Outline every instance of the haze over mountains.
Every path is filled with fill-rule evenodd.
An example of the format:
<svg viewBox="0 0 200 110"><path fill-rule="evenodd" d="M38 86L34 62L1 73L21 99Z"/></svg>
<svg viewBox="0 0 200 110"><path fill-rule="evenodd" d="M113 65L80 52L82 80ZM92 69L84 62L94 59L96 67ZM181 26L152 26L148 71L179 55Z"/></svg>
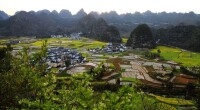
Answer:
<svg viewBox="0 0 200 110"><path fill-rule="evenodd" d="M109 12L105 12L100 14L97 12L92 12L88 13L91 14L97 18L102 18L110 25L116 26L119 30L121 34L122 35L126 35L126 34L131 32L133 28L135 28L138 24L145 23L149 25L150 27L159 28L163 28L171 26L180 24L193 25L199 25L200 23L200 15L193 12L185 13L174 13L176 12L170 13L163 12L159 13L154 13L150 11L147 11L143 13L137 12L133 13L121 14L117 14L117 12L113 11ZM16 18L17 15L19 18L19 15L24 17L27 16L31 14L40 18L45 18L45 15L51 22L55 22L56 27L59 27L60 25L61 24L68 27L72 26L79 19L87 15L87 14L82 8L81 10L76 13L78 14L72 15L72 13L68 10L64 10L64 9L59 12L55 11L55 10L51 12L48 10L43 10L35 12L33 11L29 12L25 12L21 11L16 13L15 15L10 17L10 19ZM4 20L9 18L9 16L2 11L0 13L0 20ZM1 28L3 26L1 25L0 25ZM47 22L48 20L44 21Z"/></svg>

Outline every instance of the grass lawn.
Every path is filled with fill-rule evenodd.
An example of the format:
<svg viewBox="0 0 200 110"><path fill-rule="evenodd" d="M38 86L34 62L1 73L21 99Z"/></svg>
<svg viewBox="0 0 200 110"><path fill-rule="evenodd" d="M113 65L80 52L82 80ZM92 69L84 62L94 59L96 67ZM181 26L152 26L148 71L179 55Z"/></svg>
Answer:
<svg viewBox="0 0 200 110"><path fill-rule="evenodd" d="M184 66L200 66L200 53L190 52L186 51L182 51L182 50L178 48L174 48L163 46L159 46L155 49L150 50L153 52L157 52L158 49L162 50L161 51L160 55L165 59L168 60L172 60L176 62L180 63Z"/></svg>

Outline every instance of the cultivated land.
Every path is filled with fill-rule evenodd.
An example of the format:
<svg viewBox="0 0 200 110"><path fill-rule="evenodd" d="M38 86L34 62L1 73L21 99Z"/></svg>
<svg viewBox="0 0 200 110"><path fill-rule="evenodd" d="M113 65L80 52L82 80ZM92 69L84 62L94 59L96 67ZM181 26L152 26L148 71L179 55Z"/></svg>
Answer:
<svg viewBox="0 0 200 110"><path fill-rule="evenodd" d="M73 67L68 70L63 71L60 75L57 68L52 68L52 71L58 74L58 79L66 78L72 74L82 73L88 71L92 67L96 67L102 63L107 67L112 67L113 71L107 73L102 77L101 82L111 83L112 84L116 84L119 79L121 85L127 85L138 82L142 83L149 87L151 87L156 90L161 91L163 90L163 85L168 81L174 84L174 90L180 91L185 88L186 83L190 82L190 80L194 81L195 83L199 83L195 77L189 75L182 77L184 73L177 73L170 77L167 72L172 70L172 64L168 64L167 62L160 62L152 60L148 60L143 58L141 52L136 51L131 49L124 52L114 54L102 53L92 53L87 50L95 48L101 48L108 45L108 43L82 37L81 40L73 40L69 38L46 38L42 39L28 38L2 39L0 40L0 44L3 44L10 40L20 40L22 43L13 44L14 50L21 50L21 47L27 46L33 49L31 51L37 51L42 46L44 41L47 40L48 47L62 47L75 49L85 57L87 58L87 62ZM182 64L175 65L178 69L179 72L180 65L187 66L200 66L200 54L198 53L190 52L186 51L176 48L167 47L163 46L159 46L155 49L151 50L151 51L156 53L159 48L161 51L160 55L166 60L174 61ZM194 103L190 100L185 100L181 98L168 98L152 94L150 94L149 97L154 98L162 102L159 106L167 106L171 110L175 110L179 107L188 107L190 108L194 106ZM123 44L128 40L123 38ZM0 45L1 48L6 45ZM183 78L179 81L178 79Z"/></svg>
<svg viewBox="0 0 200 110"><path fill-rule="evenodd" d="M164 46L159 46L155 49L151 50L151 51L156 53L159 48L161 52L160 54L163 58L167 60L171 60L177 62L182 64L180 65L192 67L193 66L200 66L200 53L191 52L177 48L173 48Z"/></svg>

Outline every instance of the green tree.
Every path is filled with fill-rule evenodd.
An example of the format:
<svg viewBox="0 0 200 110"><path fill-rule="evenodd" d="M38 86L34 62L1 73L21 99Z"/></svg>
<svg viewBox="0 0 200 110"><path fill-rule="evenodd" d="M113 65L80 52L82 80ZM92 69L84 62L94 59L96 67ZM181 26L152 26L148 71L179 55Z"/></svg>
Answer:
<svg viewBox="0 0 200 110"><path fill-rule="evenodd" d="M4 58L8 57L10 60L10 65L12 65L10 69L8 69L2 73L0 75L1 78L0 87L1 94L0 95L1 100L0 101L1 109L6 109L9 107L20 107L19 103L18 105L18 100L28 97L34 97L37 92L38 88L41 88L37 85L39 85L42 79L41 79L45 74L46 76L46 66L44 62L46 61L44 61L46 54L46 41L43 47L42 45L42 47L41 51L31 56L28 53L28 48L24 48L23 51L18 54L18 57L12 58L8 51ZM3 62L3 64L8 64L5 62Z"/></svg>
<svg viewBox="0 0 200 110"><path fill-rule="evenodd" d="M159 50L158 48L157 53L160 54L161 52L160 48Z"/></svg>
<svg viewBox="0 0 200 110"><path fill-rule="evenodd" d="M105 65L102 63L98 65L99 66L95 68L91 68L87 73L93 77L93 80L101 80L101 79L106 71L107 71Z"/></svg>
<svg viewBox="0 0 200 110"><path fill-rule="evenodd" d="M11 53L12 49L11 45L7 45L7 47L0 48L0 74L2 74L7 71L11 69L11 64L10 63L12 59L12 57Z"/></svg>
<svg viewBox="0 0 200 110"><path fill-rule="evenodd" d="M71 64L71 60L69 59L68 58L65 62L65 66L68 68Z"/></svg>
<svg viewBox="0 0 200 110"><path fill-rule="evenodd" d="M45 81L40 85L42 89L39 89L39 90L36 95L35 98L27 98L20 100L20 104L26 109L92 109L94 104L93 103L93 91L89 85L90 85L89 81L89 77L85 76L81 76L82 77L86 78L82 80L80 78L80 75L72 76L69 80L69 81L63 84L61 88L57 89L59 88L56 89L56 84L57 86L55 75L51 74L50 76L49 74L44 77L46 79L42 80Z"/></svg>
<svg viewBox="0 0 200 110"><path fill-rule="evenodd" d="M7 47L1 48L0 49L0 100L1 98L0 103L0 109L5 109L10 106L16 105L16 100L11 97L14 97L15 95L16 94L11 92L15 90L12 86L14 84L12 79L12 75L8 72L12 70L12 64L13 58L11 54L12 49L11 45L7 45Z"/></svg>

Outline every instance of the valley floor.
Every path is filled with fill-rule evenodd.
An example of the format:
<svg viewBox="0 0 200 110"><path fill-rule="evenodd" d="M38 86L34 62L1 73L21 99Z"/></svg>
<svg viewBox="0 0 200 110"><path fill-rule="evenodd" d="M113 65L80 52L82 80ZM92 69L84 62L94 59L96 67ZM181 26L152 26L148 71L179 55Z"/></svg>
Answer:
<svg viewBox="0 0 200 110"><path fill-rule="evenodd" d="M200 54L192 52L185 51L177 48L172 48L163 46L159 46L155 49L150 51L156 53L158 49L161 51L160 54L165 60L164 61L160 61L156 59L152 60L145 59L141 53L136 50L128 49L126 51L117 53L92 52L88 50L97 48L99 49L104 47L108 45L108 43L98 41L82 37L81 40L74 40L67 38L49 38L45 39L27 38L16 38L11 40L20 41L20 43L13 43L13 54L15 54L20 51L21 51L24 46L28 46L32 51L31 53L37 52L43 44L44 41L47 40L48 47L61 47L73 49L77 50L80 53L87 59L87 62L75 65L70 68L60 72L57 67L50 69L57 74L60 78L68 76L67 74L71 75L81 73L87 72L92 68L97 68L101 64L108 68L109 72L102 76L101 81L107 82L111 84L118 84L120 80L120 85L130 85L135 83L136 79L145 85L145 88L154 88L155 90L150 89L151 91L146 92L160 93L155 91L161 90L160 95L148 94L152 97L162 102L167 104L172 105L176 108L180 108L183 107L187 108L192 108L194 105L193 101L189 100L185 100L180 97L174 98L166 98L162 93L166 94L168 87L169 83L173 84L171 91L173 92L186 90L185 89L188 83L200 84L198 78L192 75L186 74L180 71L180 67L183 66L193 67L194 66L200 66ZM7 42L12 39L0 39L0 47L4 47ZM174 94L183 95L183 93L180 94L176 93ZM123 39L124 43L127 39ZM177 71L172 74L175 69ZM110 67L113 69L110 71Z"/></svg>

